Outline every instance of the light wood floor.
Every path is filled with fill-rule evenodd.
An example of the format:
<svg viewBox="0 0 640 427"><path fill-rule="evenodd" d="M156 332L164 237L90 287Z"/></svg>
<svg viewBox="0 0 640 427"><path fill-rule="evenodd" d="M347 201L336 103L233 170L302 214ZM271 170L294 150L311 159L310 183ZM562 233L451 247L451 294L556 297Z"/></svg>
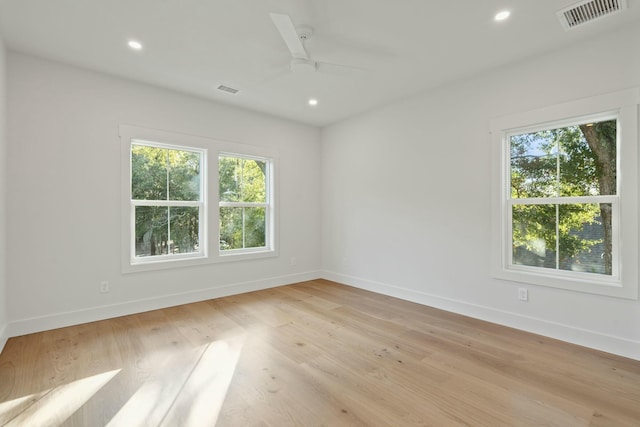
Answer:
<svg viewBox="0 0 640 427"><path fill-rule="evenodd" d="M523 426L640 426L640 362L626 359L326 281L321 280L160 310L9 339L0 359L0 426L235 426Z"/></svg>

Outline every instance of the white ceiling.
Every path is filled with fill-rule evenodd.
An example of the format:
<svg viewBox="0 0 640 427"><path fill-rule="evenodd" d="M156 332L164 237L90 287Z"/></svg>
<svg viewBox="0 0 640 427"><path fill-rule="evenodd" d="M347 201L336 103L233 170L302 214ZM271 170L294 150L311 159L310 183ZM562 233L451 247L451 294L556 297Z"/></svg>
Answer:
<svg viewBox="0 0 640 427"><path fill-rule="evenodd" d="M640 0L628 0L628 10L566 32L554 13L576 0L163 0L0 0L0 29L6 44L11 49L259 111L313 125L323 126L415 93L549 51L629 25L638 25L640 20ZM340 69L340 73L291 73L288 69L290 54L269 16L270 12L287 13L297 25L306 24L315 32L305 46L314 60L357 67ZM493 15L504 8L512 11L511 19L494 23ZM130 50L125 43L132 38L143 42L144 48L140 53ZM237 88L241 91L235 96L215 89L220 84ZM316 96L320 105L309 108L307 99Z"/></svg>

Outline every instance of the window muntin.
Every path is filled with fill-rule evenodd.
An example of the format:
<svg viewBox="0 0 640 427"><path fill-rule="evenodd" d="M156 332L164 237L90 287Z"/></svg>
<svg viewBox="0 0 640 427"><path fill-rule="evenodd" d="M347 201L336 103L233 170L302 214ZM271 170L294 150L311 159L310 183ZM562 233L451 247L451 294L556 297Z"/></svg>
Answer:
<svg viewBox="0 0 640 427"><path fill-rule="evenodd" d="M265 158L251 157L232 154L220 154L218 161L219 189L219 250L222 255L229 254L265 250L269 250L271 246L270 232L271 198L271 161Z"/></svg>
<svg viewBox="0 0 640 427"><path fill-rule="evenodd" d="M509 150L509 193L507 201L511 250L508 265L512 268L543 268L562 275L564 271L588 274L599 274L612 277L618 277L617 237L613 232L619 221L619 201L617 195L617 171L618 121L616 117L608 117L595 120L588 120L525 132L513 131L508 134Z"/></svg>
<svg viewBox="0 0 640 427"><path fill-rule="evenodd" d="M132 139L131 144L131 241L131 263L155 262L162 259L169 259L204 256L203 232L206 215L203 176L205 151L201 149L171 146L158 143Z"/></svg>

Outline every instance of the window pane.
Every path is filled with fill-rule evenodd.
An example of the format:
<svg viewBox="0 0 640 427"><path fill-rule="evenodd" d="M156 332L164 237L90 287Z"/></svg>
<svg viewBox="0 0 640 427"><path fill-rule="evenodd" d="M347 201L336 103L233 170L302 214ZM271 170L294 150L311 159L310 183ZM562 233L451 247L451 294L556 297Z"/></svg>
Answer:
<svg viewBox="0 0 640 427"><path fill-rule="evenodd" d="M266 247L266 236L265 231L266 217L264 208L220 207L220 250L252 248Z"/></svg>
<svg viewBox="0 0 640 427"><path fill-rule="evenodd" d="M169 207L170 221L170 236L169 245L171 253L190 253L199 251L199 207Z"/></svg>
<svg viewBox="0 0 640 427"><path fill-rule="evenodd" d="M535 133L517 135L510 138L511 167L511 198L552 197L557 194L557 146L550 132L539 132Z"/></svg>
<svg viewBox="0 0 640 427"><path fill-rule="evenodd" d="M156 256L168 253L168 212L169 207L143 206L135 206L135 257Z"/></svg>
<svg viewBox="0 0 640 427"><path fill-rule="evenodd" d="M169 167L169 200L182 201L196 201L200 200L200 177L201 157L200 153L177 150L167 150Z"/></svg>
<svg viewBox="0 0 640 427"><path fill-rule="evenodd" d="M565 270L611 275L611 239L605 239L605 234L611 235L611 220L612 204L572 204L559 206L559 218L561 226L560 233L560 252L559 261L560 269ZM610 242L605 245L605 241Z"/></svg>
<svg viewBox="0 0 640 427"><path fill-rule="evenodd" d="M570 128L561 129L559 140L561 144L561 149L564 155L560 170L560 177L563 184L563 196L588 195L615 195L617 191L617 119L604 121L587 123Z"/></svg>
<svg viewBox="0 0 640 427"><path fill-rule="evenodd" d="M161 200L200 201L200 180L201 154L196 152L139 145L132 145L132 199L137 200Z"/></svg>
<svg viewBox="0 0 640 427"><path fill-rule="evenodd" d="M132 175L131 180L132 198L135 200L167 200L167 172L166 149L139 145L132 145L131 150L131 161Z"/></svg>
<svg viewBox="0 0 640 427"><path fill-rule="evenodd" d="M512 210L513 264L556 269L556 205L513 205Z"/></svg>
<svg viewBox="0 0 640 427"><path fill-rule="evenodd" d="M258 247L266 247L265 231L266 217L265 212L265 208L244 208L245 220L245 247L249 248Z"/></svg>
<svg viewBox="0 0 640 427"><path fill-rule="evenodd" d="M585 204L537 205L513 205L512 212L513 264L608 275L612 274L612 204L585 203ZM556 253L556 241L559 245Z"/></svg>
<svg viewBox="0 0 640 427"><path fill-rule="evenodd" d="M168 207L146 206L135 206L135 236L136 256L141 257L183 253L199 252L199 207Z"/></svg>
<svg viewBox="0 0 640 427"><path fill-rule="evenodd" d="M266 162L257 160L221 156L219 159L219 187L220 201L229 202L251 202L266 203Z"/></svg>
<svg viewBox="0 0 640 427"><path fill-rule="evenodd" d="M568 197L571 196L581 196L600 195L598 176L596 169L596 160L579 126L573 126L552 131L556 134L561 145L561 153L559 159L559 168L560 196Z"/></svg>
<svg viewBox="0 0 640 427"><path fill-rule="evenodd" d="M511 198L588 196L616 194L616 166L617 120L607 120L510 136Z"/></svg>

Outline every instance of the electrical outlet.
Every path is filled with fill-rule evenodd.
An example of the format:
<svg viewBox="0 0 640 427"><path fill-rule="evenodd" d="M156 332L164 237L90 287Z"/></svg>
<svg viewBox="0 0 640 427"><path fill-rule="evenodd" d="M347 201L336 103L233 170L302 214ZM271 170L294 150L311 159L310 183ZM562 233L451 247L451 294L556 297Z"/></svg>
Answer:
<svg viewBox="0 0 640 427"><path fill-rule="evenodd" d="M528 301L528 289L526 288L518 288L518 299L521 301Z"/></svg>
<svg viewBox="0 0 640 427"><path fill-rule="evenodd" d="M295 266L297 265L297 261L296 257L291 257L290 260L290 264L291 266Z"/></svg>
<svg viewBox="0 0 640 427"><path fill-rule="evenodd" d="M99 289L100 293L108 293L110 290L109 282L107 281L101 281L99 285Z"/></svg>

